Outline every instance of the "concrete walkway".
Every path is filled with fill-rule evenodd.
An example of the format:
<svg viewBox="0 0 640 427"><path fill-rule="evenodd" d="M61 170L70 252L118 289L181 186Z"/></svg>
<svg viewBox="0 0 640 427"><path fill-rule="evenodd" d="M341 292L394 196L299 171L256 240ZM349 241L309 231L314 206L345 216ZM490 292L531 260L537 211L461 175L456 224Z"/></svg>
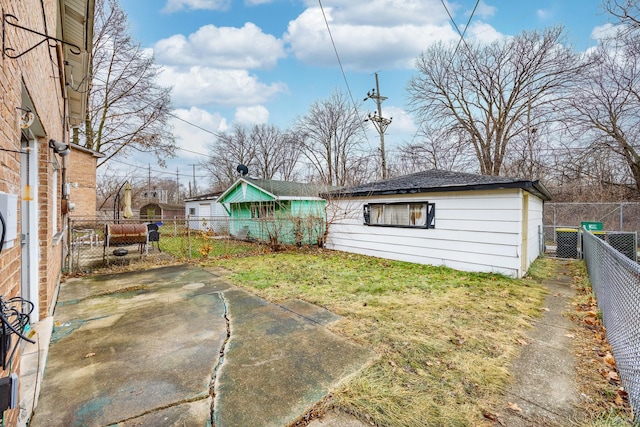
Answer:
<svg viewBox="0 0 640 427"><path fill-rule="evenodd" d="M575 425L581 416L578 406L581 401L575 378L576 372L575 368L576 364L572 349L572 323L564 314L570 307L571 300L575 295L575 291L572 287L572 277L567 266L574 261L566 260L557 260L554 275L543 283L549 291L545 301L543 317L538 320L528 334L526 339L527 343L522 349L520 357L516 359L511 369L513 381L506 393L506 401L500 412L498 425L513 427L525 427L564 426Z"/></svg>
<svg viewBox="0 0 640 427"><path fill-rule="evenodd" d="M56 426L214 426L221 427L264 426L284 426L296 420L340 381L358 371L372 356L369 351L329 332L325 325L339 318L325 310L300 301L274 305L226 283L219 277L200 268L185 266L173 266L144 271L73 279L62 285L54 319L55 323L39 400L29 424L33 427Z"/></svg>

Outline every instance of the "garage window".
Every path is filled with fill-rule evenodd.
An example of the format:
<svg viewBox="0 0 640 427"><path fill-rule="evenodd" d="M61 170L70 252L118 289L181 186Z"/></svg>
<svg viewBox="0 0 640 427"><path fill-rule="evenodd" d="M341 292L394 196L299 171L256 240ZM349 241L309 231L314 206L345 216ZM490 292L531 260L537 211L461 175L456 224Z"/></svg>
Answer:
<svg viewBox="0 0 640 427"><path fill-rule="evenodd" d="M423 202L413 202L409 203L374 203L364 205L364 224L371 226L406 227L407 228L435 228L435 203Z"/></svg>

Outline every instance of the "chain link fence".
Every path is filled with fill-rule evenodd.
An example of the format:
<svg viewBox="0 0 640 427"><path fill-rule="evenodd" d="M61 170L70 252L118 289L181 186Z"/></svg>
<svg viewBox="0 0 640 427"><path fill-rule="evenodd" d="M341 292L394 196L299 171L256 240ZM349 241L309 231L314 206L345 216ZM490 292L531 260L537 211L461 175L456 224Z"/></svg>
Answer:
<svg viewBox="0 0 640 427"><path fill-rule="evenodd" d="M628 394L630 403L634 411L635 422L640 421L638 414L640 408L640 266L626 255L620 252L600 238L585 230L583 234L583 251L589 277L600 309L608 340L611 345L623 386Z"/></svg>
<svg viewBox="0 0 640 427"><path fill-rule="evenodd" d="M555 244L557 236L556 230L564 228L577 228L583 222L602 222L604 230L613 230L623 232L636 232L640 231L640 203L636 202L594 203L551 203L547 202L544 206L543 221L547 244Z"/></svg>
<svg viewBox="0 0 640 427"><path fill-rule="evenodd" d="M592 203L545 203L544 208L543 222L545 247L548 254L563 258L582 258L582 248L581 223L586 222L593 222L602 224L602 230L596 231L591 230L595 236L604 240L633 260L637 260L637 249L633 242L637 243L637 233L640 228L640 203L636 202Z"/></svg>
<svg viewBox="0 0 640 427"><path fill-rule="evenodd" d="M555 231L555 246L551 246L551 253L560 258L572 258L576 259L583 258L583 243L585 230L578 228L557 228ZM606 242L612 247L630 259L637 262L637 232L603 231L594 231L590 233L597 238Z"/></svg>
<svg viewBox="0 0 640 427"><path fill-rule="evenodd" d="M150 222L142 222L138 219L117 220L93 219L73 219L69 221L68 234L69 250L65 268L70 274L85 273L112 265L124 265L134 262L144 262L161 264L171 260L204 258L254 252L262 245L274 249L284 246L322 245L327 225L322 217L255 218L235 219L225 217L189 218L185 219L175 219Z"/></svg>

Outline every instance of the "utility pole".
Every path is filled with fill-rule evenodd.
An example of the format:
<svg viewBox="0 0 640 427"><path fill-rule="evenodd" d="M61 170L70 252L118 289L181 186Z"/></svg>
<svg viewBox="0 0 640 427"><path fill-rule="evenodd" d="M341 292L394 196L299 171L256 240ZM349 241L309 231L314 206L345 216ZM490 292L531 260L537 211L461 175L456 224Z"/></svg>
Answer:
<svg viewBox="0 0 640 427"><path fill-rule="evenodd" d="M180 199L179 190L179 169L177 166L176 171L176 190L174 203L177 204L178 204Z"/></svg>
<svg viewBox="0 0 640 427"><path fill-rule="evenodd" d="M191 167L192 165L193 171L193 183L192 190L193 188L193 193L196 193L197 191L196 182L195 167L198 165L194 164L190 164ZM190 197L196 196L194 195L196 194L192 194L192 191L190 187Z"/></svg>
<svg viewBox="0 0 640 427"><path fill-rule="evenodd" d="M382 116L382 102L388 98L380 95L378 73L375 73L376 88L367 93L367 97L363 100L372 99L377 103L377 111L369 114L367 119L364 121L371 121L378 132L380 136L380 149L381 155L382 179L386 179L388 176L385 147L384 136L385 132L392 120L392 118L387 119Z"/></svg>

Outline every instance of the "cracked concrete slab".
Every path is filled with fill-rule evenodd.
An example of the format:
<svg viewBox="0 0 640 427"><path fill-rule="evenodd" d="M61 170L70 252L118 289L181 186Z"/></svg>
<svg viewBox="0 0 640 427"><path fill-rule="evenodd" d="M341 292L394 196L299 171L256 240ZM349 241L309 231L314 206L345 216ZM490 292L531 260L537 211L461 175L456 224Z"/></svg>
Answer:
<svg viewBox="0 0 640 427"><path fill-rule="evenodd" d="M231 334L216 385L215 394L214 425L223 427L240 426L285 426L293 422L324 396L342 379L358 371L373 356L369 351L335 335L325 328L324 322L328 317L326 310L301 302L288 302L284 305L275 305L240 290L230 289L224 293L230 310ZM297 306L300 312L294 311Z"/></svg>
<svg viewBox="0 0 640 427"><path fill-rule="evenodd" d="M204 412L205 420L210 418L210 399L209 390L213 369L219 356L220 343L226 338L226 323L221 314L225 308L218 294L229 286L209 273L197 269L169 267L151 271L110 276L87 277L65 283L60 290L60 303L54 316L55 324L38 405L29 426L105 426L136 419L160 411L170 416L169 408L189 402L205 401L209 410ZM162 425L190 420L192 411L173 412L175 417Z"/></svg>
<svg viewBox="0 0 640 427"><path fill-rule="evenodd" d="M230 285L214 274L197 267L172 266L145 271L86 277L70 280L62 285L54 319L55 323L38 405L30 421L30 427L53 426L214 426L218 427L267 426L283 426L299 417L328 392L331 387L361 368L371 355L368 351L330 333L324 326L339 317L323 309L301 301L290 301L277 306Z"/></svg>

